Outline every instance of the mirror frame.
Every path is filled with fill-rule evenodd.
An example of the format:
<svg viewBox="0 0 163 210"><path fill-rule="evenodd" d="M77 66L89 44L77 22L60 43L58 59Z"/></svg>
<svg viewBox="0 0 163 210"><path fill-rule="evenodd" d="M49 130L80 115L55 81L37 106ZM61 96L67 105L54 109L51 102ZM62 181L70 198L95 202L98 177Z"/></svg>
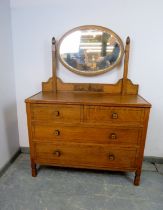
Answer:
<svg viewBox="0 0 163 210"><path fill-rule="evenodd" d="M102 74L112 69L120 63L124 54L124 47L123 43L121 39L116 33L109 29L101 26L93 25L83 25L85 26L80 26L72 29L70 30L61 37L58 43L57 48L57 53L59 60L63 66L72 72L73 72L80 75L88 76L92 76ZM65 37L66 37L70 34L78 30L90 30L88 29L93 30L97 30L104 31L112 35L116 38L119 43L120 47L120 52L118 58L114 64L106 68L96 71L91 71L93 72L87 71L89 72L85 71L85 72L72 67L62 60L60 53L60 48L61 44Z"/></svg>

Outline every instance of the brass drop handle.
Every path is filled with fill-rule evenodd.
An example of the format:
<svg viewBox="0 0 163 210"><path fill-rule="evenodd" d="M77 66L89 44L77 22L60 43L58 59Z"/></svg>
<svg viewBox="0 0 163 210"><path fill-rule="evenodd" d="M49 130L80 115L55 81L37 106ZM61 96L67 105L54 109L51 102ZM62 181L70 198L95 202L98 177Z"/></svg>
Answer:
<svg viewBox="0 0 163 210"><path fill-rule="evenodd" d="M59 130L55 130L54 133L55 136L59 136L60 135L60 131Z"/></svg>
<svg viewBox="0 0 163 210"><path fill-rule="evenodd" d="M109 160L114 161L115 159L115 158L114 154L110 153L109 154L108 156Z"/></svg>
<svg viewBox="0 0 163 210"><path fill-rule="evenodd" d="M110 139L115 140L117 139L117 137L116 133L111 133L110 135Z"/></svg>
<svg viewBox="0 0 163 210"><path fill-rule="evenodd" d="M113 112L111 117L113 118L111 119L118 119L118 114L114 112Z"/></svg>
<svg viewBox="0 0 163 210"><path fill-rule="evenodd" d="M59 111L55 111L55 115L56 117L60 116L60 112Z"/></svg>
<svg viewBox="0 0 163 210"><path fill-rule="evenodd" d="M54 151L53 153L56 157L60 157L61 156L61 152L58 150Z"/></svg>

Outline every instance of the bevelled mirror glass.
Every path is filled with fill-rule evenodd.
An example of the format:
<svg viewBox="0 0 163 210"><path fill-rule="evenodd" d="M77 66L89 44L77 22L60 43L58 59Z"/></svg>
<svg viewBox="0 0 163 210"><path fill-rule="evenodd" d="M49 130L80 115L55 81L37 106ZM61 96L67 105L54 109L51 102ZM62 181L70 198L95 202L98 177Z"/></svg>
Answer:
<svg viewBox="0 0 163 210"><path fill-rule="evenodd" d="M78 74L87 75L95 75L103 73L112 69L121 61L124 51L123 44L119 36L109 29L99 26L92 26L86 25L88 26L83 26L75 28L68 32L63 36L59 42L58 49L58 55L61 62L65 67L74 72Z"/></svg>

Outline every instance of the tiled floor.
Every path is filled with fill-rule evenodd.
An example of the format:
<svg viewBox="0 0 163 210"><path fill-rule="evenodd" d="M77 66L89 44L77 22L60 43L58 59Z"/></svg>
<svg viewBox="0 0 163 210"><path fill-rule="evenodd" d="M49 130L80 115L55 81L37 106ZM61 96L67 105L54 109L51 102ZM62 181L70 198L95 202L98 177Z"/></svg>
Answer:
<svg viewBox="0 0 163 210"><path fill-rule="evenodd" d="M0 210L163 210L163 166L158 164L156 166L152 164L146 163L143 164L143 170L141 184L139 187L135 187L132 183L134 174L130 173L105 172L101 171L81 170L65 169L49 167L41 167L36 178L31 177L30 172L30 164L28 155L21 154L15 162L0 179Z"/></svg>

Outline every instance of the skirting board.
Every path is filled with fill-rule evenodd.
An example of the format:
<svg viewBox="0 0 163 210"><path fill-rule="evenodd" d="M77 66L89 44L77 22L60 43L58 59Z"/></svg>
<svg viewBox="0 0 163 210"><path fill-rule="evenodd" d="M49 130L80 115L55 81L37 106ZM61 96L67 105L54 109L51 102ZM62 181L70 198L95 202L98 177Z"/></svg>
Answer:
<svg viewBox="0 0 163 210"><path fill-rule="evenodd" d="M10 166L16 159L20 154L21 152L21 148L18 149L18 150L11 158L0 170L0 178Z"/></svg>
<svg viewBox="0 0 163 210"><path fill-rule="evenodd" d="M144 159L144 161L148 162L153 163L163 164L163 157L148 156L145 156ZM21 147L21 153L29 154L30 152L29 147Z"/></svg>
<svg viewBox="0 0 163 210"><path fill-rule="evenodd" d="M28 154L30 154L30 150L29 147L20 147L21 153Z"/></svg>

